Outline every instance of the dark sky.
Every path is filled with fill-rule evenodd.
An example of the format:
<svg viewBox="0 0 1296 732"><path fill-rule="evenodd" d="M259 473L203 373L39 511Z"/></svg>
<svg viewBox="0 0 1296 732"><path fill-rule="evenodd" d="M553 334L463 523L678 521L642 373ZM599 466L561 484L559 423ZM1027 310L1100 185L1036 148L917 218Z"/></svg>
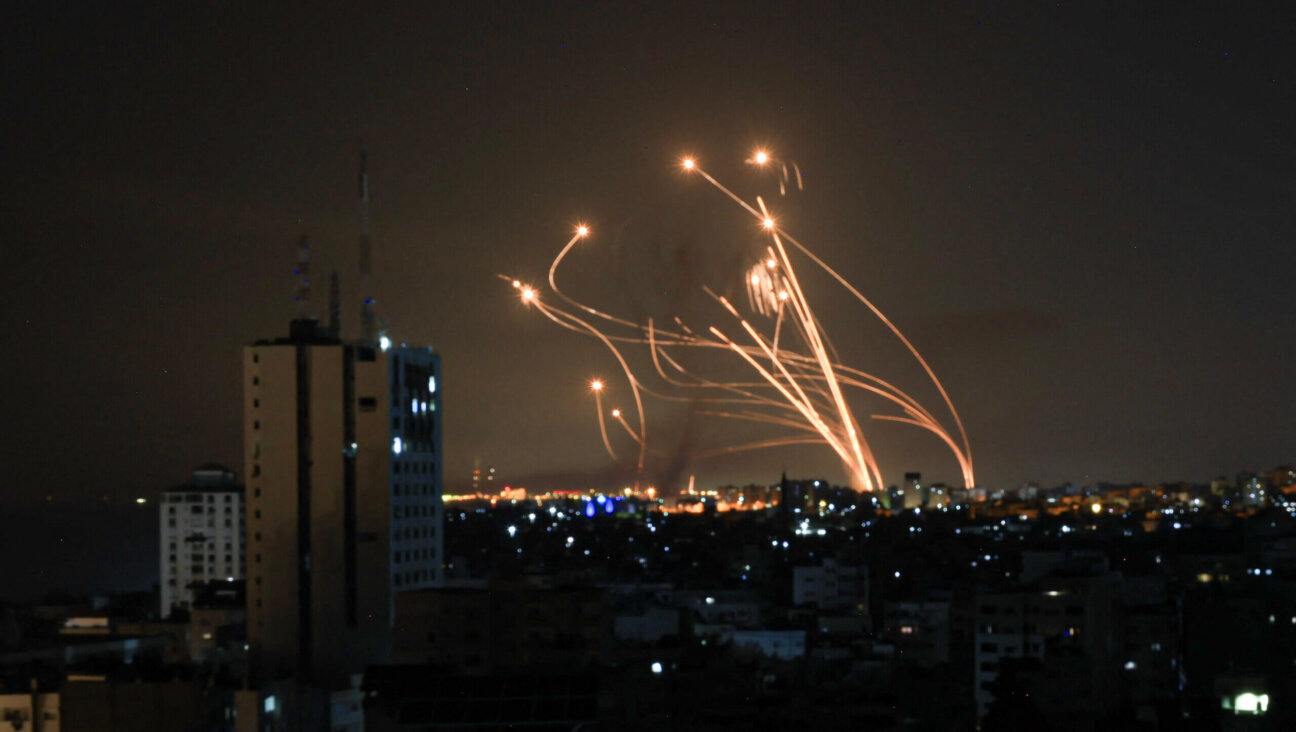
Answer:
<svg viewBox="0 0 1296 732"><path fill-rule="evenodd" d="M240 346L287 331L297 235L313 238L316 271L343 270L346 326L355 329L356 162L361 144L369 150L378 306L396 340L434 344L444 358L446 479L453 487L480 457L509 482L538 486L611 473L584 382L592 374L614 375L614 363L594 342L560 330L520 306L499 272L540 280L577 220L589 220L598 235L574 254L564 279L572 290L630 315L698 316L703 283L726 292L742 274L716 266L732 248L760 243L735 207L673 167L686 151L746 195L770 194L784 224L878 304L928 357L966 419L981 484L1192 479L1293 461L1296 409L1292 231L1296 231L1293 69L1284 20L1223 4L1059 3L857 3L415 4L402 10L219 4L29 3L3 10L4 143L4 495L127 496L181 482L193 466L215 459L240 468ZM934 405L920 375L861 309L824 283L814 291L819 315L846 359L897 379ZM778 472L844 478L829 450L800 448L678 466L704 483L775 479ZM957 467L936 441L900 426L869 425L888 483L909 469L954 482ZM740 162L760 143L801 165L807 190L784 199ZM724 443L728 431L666 410L649 426L667 448Z"/></svg>

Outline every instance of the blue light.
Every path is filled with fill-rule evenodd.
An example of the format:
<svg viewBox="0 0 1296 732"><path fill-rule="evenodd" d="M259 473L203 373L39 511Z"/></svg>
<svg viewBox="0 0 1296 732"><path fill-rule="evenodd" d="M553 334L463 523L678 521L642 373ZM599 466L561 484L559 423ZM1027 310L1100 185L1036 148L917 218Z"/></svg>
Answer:
<svg viewBox="0 0 1296 732"><path fill-rule="evenodd" d="M592 501L588 501L584 507L584 511L585 515L589 518L593 518L597 512L597 508L596 504Z"/></svg>
<svg viewBox="0 0 1296 732"><path fill-rule="evenodd" d="M605 496L600 494L601 495L597 495L595 500L601 505L605 503L607 499L606 498Z"/></svg>
<svg viewBox="0 0 1296 732"><path fill-rule="evenodd" d="M604 504L604 509L605 513L609 514L613 514L616 509L615 503L612 501L606 501Z"/></svg>

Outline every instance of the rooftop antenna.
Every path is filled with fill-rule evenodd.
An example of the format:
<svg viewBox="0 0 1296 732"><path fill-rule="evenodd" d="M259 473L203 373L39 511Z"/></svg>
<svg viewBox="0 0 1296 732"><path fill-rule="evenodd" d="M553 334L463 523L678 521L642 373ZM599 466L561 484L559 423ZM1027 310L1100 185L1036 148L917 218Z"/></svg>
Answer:
<svg viewBox="0 0 1296 732"><path fill-rule="evenodd" d="M338 272L335 270L331 272L330 279L328 321L329 331L334 338L340 337L340 278Z"/></svg>
<svg viewBox="0 0 1296 732"><path fill-rule="evenodd" d="M367 344L373 344L377 339L373 307L374 299L371 292L372 286L372 270L369 213L369 191L367 169L367 154L361 149L360 159L359 190L361 220L360 255L359 267L361 292L363 299L361 314L361 341Z"/></svg>
<svg viewBox="0 0 1296 732"><path fill-rule="evenodd" d="M295 273L299 278L297 293L295 297L297 315L298 319L305 319L310 317L310 295L311 297L309 278L309 244L308 237L304 234L299 237L299 247L298 260Z"/></svg>

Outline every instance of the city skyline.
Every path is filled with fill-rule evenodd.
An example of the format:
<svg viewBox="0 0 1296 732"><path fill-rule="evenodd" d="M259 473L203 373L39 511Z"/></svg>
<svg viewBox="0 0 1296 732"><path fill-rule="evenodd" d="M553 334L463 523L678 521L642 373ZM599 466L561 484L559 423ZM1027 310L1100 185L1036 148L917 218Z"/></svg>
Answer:
<svg viewBox="0 0 1296 732"><path fill-rule="evenodd" d="M616 288L633 265L655 274L711 264L715 206L677 176L675 160L694 153L750 193L765 192L740 161L760 144L800 162L807 185L786 226L879 303L931 362L966 421L980 485L1196 480L1290 462L1296 395L1283 367L1296 353L1282 327L1295 312L1278 279L1293 259L1281 236L1291 229L1290 65L1278 34L1262 15L1055 8L884 10L825 6L820 13L661 9L640 15L498 7L417 16L328 10L306 23L287 11L31 9L9 26L30 31L15 46L26 71L13 80L22 99L10 136L22 142L5 183L18 259L6 282L17 317L9 344L7 444L14 446L12 497L130 496L169 485L205 461L241 466L239 349L291 317L297 235L312 238L316 316L324 317L326 273L342 272L343 328L359 329L355 157L369 150L377 310L397 342L430 343L445 357L447 490L467 485L475 459L499 468L499 482L582 488L613 479L588 397L587 378L615 370L598 346L541 328L494 279L502 270L542 278L553 249L580 220L607 234L606 286ZM844 472L831 451L790 449L686 468L702 484L770 482L782 470L841 481ZM912 470L955 484L958 466L926 437L906 436L886 446L885 484ZM69 462L64 427L75 422L88 435Z"/></svg>

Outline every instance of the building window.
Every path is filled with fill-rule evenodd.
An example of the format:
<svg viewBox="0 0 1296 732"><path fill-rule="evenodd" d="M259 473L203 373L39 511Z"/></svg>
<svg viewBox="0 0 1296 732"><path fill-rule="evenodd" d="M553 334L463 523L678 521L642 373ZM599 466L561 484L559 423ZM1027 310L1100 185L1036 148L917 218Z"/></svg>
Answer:
<svg viewBox="0 0 1296 732"><path fill-rule="evenodd" d="M259 430L260 426L260 424L259 420L254 420L253 425L253 429L255 430Z"/></svg>
<svg viewBox="0 0 1296 732"><path fill-rule="evenodd" d="M252 380L252 384L255 386L260 384L260 380L258 376L254 376Z"/></svg>

